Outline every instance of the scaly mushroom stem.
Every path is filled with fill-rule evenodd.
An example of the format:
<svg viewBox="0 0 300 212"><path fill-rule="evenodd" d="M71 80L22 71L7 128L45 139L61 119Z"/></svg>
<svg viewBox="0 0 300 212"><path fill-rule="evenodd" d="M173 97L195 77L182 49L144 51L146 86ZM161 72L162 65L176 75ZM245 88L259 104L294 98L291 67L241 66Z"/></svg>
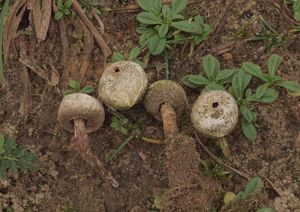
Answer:
<svg viewBox="0 0 300 212"><path fill-rule="evenodd" d="M74 135L73 144L74 148L89 165L95 169L103 180L107 181L112 182L113 187L118 187L119 185L110 172L105 168L103 164L96 156L92 151L89 144L88 139L88 134L87 136L84 120L80 119L76 119L75 121L74 119Z"/></svg>
<svg viewBox="0 0 300 212"><path fill-rule="evenodd" d="M161 114L161 115L163 122L164 133L165 137L169 137L169 136L178 132L178 128L176 118L176 114L175 110L170 104L166 103L162 105L160 110Z"/></svg>

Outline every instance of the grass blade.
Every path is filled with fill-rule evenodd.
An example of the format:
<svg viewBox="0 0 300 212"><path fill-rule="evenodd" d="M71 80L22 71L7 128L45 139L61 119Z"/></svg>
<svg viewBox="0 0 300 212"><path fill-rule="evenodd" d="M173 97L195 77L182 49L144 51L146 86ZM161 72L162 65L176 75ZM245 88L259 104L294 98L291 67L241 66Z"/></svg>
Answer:
<svg viewBox="0 0 300 212"><path fill-rule="evenodd" d="M107 162L109 162L113 160L125 147L134 137L135 136L131 136L127 138L126 139L113 153L112 153L106 161Z"/></svg>

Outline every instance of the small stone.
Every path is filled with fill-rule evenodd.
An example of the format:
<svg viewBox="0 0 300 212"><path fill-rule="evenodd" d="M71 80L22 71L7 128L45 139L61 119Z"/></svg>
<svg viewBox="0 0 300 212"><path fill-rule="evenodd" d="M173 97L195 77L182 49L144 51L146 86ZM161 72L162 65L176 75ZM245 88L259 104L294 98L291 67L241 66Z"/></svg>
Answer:
<svg viewBox="0 0 300 212"><path fill-rule="evenodd" d="M227 52L222 55L222 56L224 60L228 61L232 61L233 59L233 57L231 53Z"/></svg>
<svg viewBox="0 0 300 212"><path fill-rule="evenodd" d="M138 154L140 158L144 161L148 160L147 159L147 157L143 152L139 152Z"/></svg>

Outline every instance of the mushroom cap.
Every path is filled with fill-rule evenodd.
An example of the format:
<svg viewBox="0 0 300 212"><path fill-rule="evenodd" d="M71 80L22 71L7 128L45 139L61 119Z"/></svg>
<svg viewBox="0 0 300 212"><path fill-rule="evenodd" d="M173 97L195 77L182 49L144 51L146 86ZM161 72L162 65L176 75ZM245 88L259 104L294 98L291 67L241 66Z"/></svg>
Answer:
<svg viewBox="0 0 300 212"><path fill-rule="evenodd" d="M187 98L185 90L177 83L173 81L169 80L161 80L156 82L149 86L149 88L144 99L144 105L147 111L158 120L162 122L161 114L160 110L162 105L165 103L169 104L175 109L177 117L181 116L183 112L187 105Z"/></svg>
<svg viewBox="0 0 300 212"><path fill-rule="evenodd" d="M105 117L105 112L103 107L101 103L95 98L86 94L80 93L74 93L64 97L59 108L57 118L59 125L66 130L70 132L74 132L73 120L78 119L83 119L85 122L86 132L88 133L93 132L100 128L103 124Z"/></svg>
<svg viewBox="0 0 300 212"><path fill-rule="evenodd" d="M110 66L106 68L102 75L100 80L98 89L99 95L99 99L105 103L108 106L114 109L123 110L129 109L134 106L137 102L141 100L148 86L148 79L146 74L142 67L138 64L133 62L127 61L120 61L110 65Z"/></svg>
<svg viewBox="0 0 300 212"><path fill-rule="evenodd" d="M192 108L191 119L194 126L197 131L209 137L218 138L223 137L227 135L235 128L238 121L239 112L238 107L235 100L228 92L221 90L209 90L203 92L198 98L194 104Z"/></svg>

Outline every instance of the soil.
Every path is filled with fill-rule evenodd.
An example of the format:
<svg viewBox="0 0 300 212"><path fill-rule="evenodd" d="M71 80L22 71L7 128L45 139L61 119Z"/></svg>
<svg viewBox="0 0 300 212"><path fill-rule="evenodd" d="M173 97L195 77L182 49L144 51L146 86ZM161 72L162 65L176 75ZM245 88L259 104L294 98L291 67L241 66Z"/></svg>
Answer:
<svg viewBox="0 0 300 212"><path fill-rule="evenodd" d="M53 67L62 75L63 69L67 67L69 71L68 79L83 81L82 85L92 85L96 88L105 66L103 56L97 44L92 42L87 30L80 22L77 16L64 19L71 51L64 59L58 24L52 18L46 40L38 42L30 22L22 21L10 50L9 62L6 66L5 75L8 86L0 88L0 132L14 137L19 145L23 145L38 156L38 171L22 173L0 181L0 208L4 211L11 209L17 211L159 211L156 199L161 191L169 191L170 178L165 167L166 157L164 145L155 145L143 142L139 139L135 139L113 160L105 165L121 185L117 188L104 185L98 175L69 147L72 135L59 127L56 118L65 85L52 86L28 68L29 86L32 100L28 116L24 114L26 70L19 60L20 55L25 56L35 62L38 66ZM223 158L220 148L212 139L201 137L202 142L218 157L239 170L245 170L253 176L257 175L268 178L280 192L280 197L266 182L263 193L248 200L241 209L232 208L232 211L254 211L261 207L270 207L280 212L300 211L300 99L289 95L281 89L278 100L270 105L255 105L258 117L256 124L258 130L257 139L253 142L246 141L239 126L227 137L231 154L228 159ZM214 52L215 48L223 44L252 36L261 30L256 20L262 16L277 32L284 33L295 27L287 19L285 15L275 7L272 1L258 0L254 1L236 0L220 32L205 52ZM264 52L265 42L247 42L234 46L224 54L217 54L222 67L239 67L244 61L251 61L266 69L267 60L271 53L276 53L284 57L283 63L280 67L278 74L284 78L300 81L299 61L300 57L300 35L294 35L279 48L274 48L268 53ZM133 1L123 3L107 0L106 5L113 10L101 17L105 27L105 39L110 47L126 54L138 43L139 34L135 31L138 24L135 18L137 13L117 13L113 11ZM110 127L112 115L106 111L106 118L103 126L94 133L89 134L89 141L94 152L103 162L127 137ZM231 191L237 193L245 187L247 180L232 172L232 178L228 180L206 177L211 185L203 193L203 200L213 199L211 206L222 208L224 192ZM187 54L181 54L182 46L177 46L171 50L170 78L180 83L180 79L187 74L198 73L201 68L201 55L183 61ZM196 0L185 12L185 16L203 15L208 23L214 26L221 17L230 0ZM145 120L141 129L142 135L156 139L163 139L162 124L146 113L143 105L139 104L132 109L121 113L134 122ZM164 78L161 68L163 58L153 58L146 71L151 83ZM180 117L179 125L181 132L193 138L194 131L189 118L189 110ZM80 80L80 66L88 54L87 45L92 50L89 68L83 80ZM201 91L184 87L187 93L189 104L193 103ZM203 169L200 162L191 161L193 169L192 173L202 173ZM198 145L197 150L202 160L215 163ZM180 194L194 195L195 188L185 191L183 187ZM178 205L168 211L180 211L175 209ZM215 192L214 188L222 188ZM189 158L194 158L192 153Z"/></svg>

